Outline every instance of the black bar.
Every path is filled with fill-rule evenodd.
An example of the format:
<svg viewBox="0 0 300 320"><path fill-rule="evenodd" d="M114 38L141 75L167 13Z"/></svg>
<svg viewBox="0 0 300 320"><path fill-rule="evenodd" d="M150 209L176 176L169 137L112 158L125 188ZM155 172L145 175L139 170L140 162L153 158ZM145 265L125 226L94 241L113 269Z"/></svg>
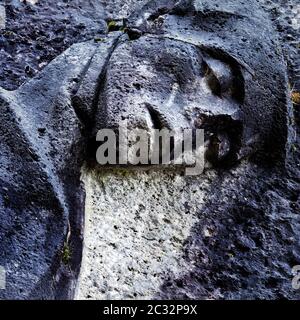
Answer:
<svg viewBox="0 0 300 320"><path fill-rule="evenodd" d="M81 318L85 320L94 319L136 319L140 318L145 319L169 318L184 319L196 319L211 320L216 318L241 319L245 317L255 320L264 314L268 315L268 319L273 315L277 317L282 316L286 319L290 316L292 318L299 313L300 301L195 301L189 300L187 301L0 301L0 308L1 315L6 315L13 319L16 317L23 319L27 318L34 319L41 319L45 316L54 319L69 319L72 317ZM1 316L1 320L7 317Z"/></svg>

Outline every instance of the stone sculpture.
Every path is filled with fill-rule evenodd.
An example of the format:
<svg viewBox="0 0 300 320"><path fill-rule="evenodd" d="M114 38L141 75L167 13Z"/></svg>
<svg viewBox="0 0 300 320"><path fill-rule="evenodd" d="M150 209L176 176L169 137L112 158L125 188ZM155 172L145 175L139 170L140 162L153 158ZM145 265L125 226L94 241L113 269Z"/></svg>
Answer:
<svg viewBox="0 0 300 320"><path fill-rule="evenodd" d="M126 119L130 126L150 130L154 128L204 128L209 148L206 159L215 166L230 166L245 158L264 160L283 166L287 155L286 147L290 139L291 108L287 88L286 66L275 34L266 14L258 8L255 1L190 1L152 0L137 6L137 10L121 21L108 21L108 31L101 39L76 44L54 60L36 77L12 93L0 88L1 123L0 214L1 223L0 264L5 268L7 281L6 290L0 290L0 298L26 299L30 298L49 299L72 298L81 260L82 240L82 218L84 214L84 189L80 182L80 169L85 161L95 161L95 138L97 130L104 128L117 128L120 121Z"/></svg>

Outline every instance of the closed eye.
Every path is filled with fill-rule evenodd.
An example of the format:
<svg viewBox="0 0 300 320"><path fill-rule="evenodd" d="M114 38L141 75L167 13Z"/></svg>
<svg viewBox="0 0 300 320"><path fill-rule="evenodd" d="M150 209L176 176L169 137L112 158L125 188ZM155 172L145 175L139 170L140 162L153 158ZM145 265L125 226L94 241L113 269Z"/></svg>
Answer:
<svg viewBox="0 0 300 320"><path fill-rule="evenodd" d="M221 98L222 98L222 93L221 84L219 80L212 70L205 61L204 63L204 67L205 77L208 85L212 93L217 96Z"/></svg>
<svg viewBox="0 0 300 320"><path fill-rule="evenodd" d="M234 77L231 69L228 65L219 60L213 59L208 57L203 63L204 70L207 83L213 94L221 98L225 96L231 95L234 81Z"/></svg>

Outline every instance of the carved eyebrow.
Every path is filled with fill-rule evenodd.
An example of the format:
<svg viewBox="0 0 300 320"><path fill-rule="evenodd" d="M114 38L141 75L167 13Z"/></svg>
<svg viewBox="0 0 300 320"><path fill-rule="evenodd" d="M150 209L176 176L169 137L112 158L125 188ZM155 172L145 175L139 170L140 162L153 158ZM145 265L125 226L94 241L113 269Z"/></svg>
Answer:
<svg viewBox="0 0 300 320"><path fill-rule="evenodd" d="M145 35L149 37L160 39L167 39L185 43L188 44L193 45L204 51L213 57L220 58L226 62L233 63L241 67L248 72L251 76L255 77L255 71L246 63L231 53L230 54L218 47L210 44L201 43L194 41L191 39L187 40L183 38L178 37L167 34L159 34L161 35L144 32L143 35Z"/></svg>

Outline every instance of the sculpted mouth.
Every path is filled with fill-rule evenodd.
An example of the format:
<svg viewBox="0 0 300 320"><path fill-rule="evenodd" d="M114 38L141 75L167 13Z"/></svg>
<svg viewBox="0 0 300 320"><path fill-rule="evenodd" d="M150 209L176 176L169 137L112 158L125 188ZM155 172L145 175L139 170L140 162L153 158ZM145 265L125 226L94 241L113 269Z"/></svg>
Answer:
<svg viewBox="0 0 300 320"><path fill-rule="evenodd" d="M205 114L199 114L195 122L195 126L204 129L205 134L206 156L206 160L214 166L216 167L223 166L229 166L235 163L239 158L239 153L242 146L242 142L243 126L242 121L232 119L232 117L225 115L209 116Z"/></svg>

